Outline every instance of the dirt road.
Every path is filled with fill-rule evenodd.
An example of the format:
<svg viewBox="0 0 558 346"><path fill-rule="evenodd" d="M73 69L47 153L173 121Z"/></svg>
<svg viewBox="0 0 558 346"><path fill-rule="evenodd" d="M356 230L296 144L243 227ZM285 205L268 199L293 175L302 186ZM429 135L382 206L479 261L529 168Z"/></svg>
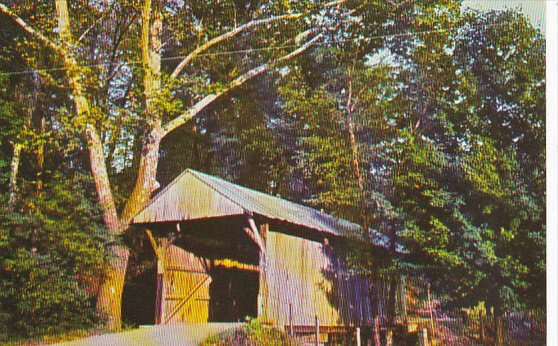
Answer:
<svg viewBox="0 0 558 346"><path fill-rule="evenodd" d="M197 345L206 338L211 335L219 333L228 329L238 328L243 324L235 323L204 323L202 324L178 324L149 326L125 332L99 335L94 336L83 339L57 344L61 346L94 345L116 345L120 346L151 345Z"/></svg>

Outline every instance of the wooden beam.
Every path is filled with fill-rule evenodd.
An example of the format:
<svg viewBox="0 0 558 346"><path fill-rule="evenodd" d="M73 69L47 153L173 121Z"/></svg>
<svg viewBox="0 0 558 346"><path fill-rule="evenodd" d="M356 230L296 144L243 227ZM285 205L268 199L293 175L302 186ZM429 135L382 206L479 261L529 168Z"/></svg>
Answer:
<svg viewBox="0 0 558 346"><path fill-rule="evenodd" d="M263 257L265 257L266 251L265 247L264 242L258 230L254 220L252 216L248 214L248 222L253 235L255 240L259 247Z"/></svg>
<svg viewBox="0 0 558 346"><path fill-rule="evenodd" d="M249 228L248 227L244 227L243 229L244 231L258 247L261 253L262 251L263 253L263 244L260 243L258 239L255 235L253 231Z"/></svg>
<svg viewBox="0 0 558 346"><path fill-rule="evenodd" d="M146 234L149 240L153 250L155 254L157 259L161 258L158 245L157 245L156 241L153 236L151 231L149 230L145 230Z"/></svg>

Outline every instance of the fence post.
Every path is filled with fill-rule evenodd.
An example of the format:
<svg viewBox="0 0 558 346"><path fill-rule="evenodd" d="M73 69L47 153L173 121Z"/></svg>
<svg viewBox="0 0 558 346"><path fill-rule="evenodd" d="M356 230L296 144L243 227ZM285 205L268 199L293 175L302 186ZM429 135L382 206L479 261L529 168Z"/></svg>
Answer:
<svg viewBox="0 0 558 346"><path fill-rule="evenodd" d="M419 341L420 346L428 346L429 344L428 339L428 335L427 328L423 328L420 336Z"/></svg>
<svg viewBox="0 0 558 346"><path fill-rule="evenodd" d="M320 331L319 320L317 315L315 315L315 346L319 346L319 337Z"/></svg>
<svg viewBox="0 0 558 346"><path fill-rule="evenodd" d="M292 303L289 303L289 336L291 337L295 336L293 334L293 326L292 309Z"/></svg>
<svg viewBox="0 0 558 346"><path fill-rule="evenodd" d="M391 328L387 330L386 335L386 346L393 346L393 331Z"/></svg>
<svg viewBox="0 0 558 346"><path fill-rule="evenodd" d="M357 346L361 346L361 329L358 327L356 327L355 334L356 340L356 344Z"/></svg>
<svg viewBox="0 0 558 346"><path fill-rule="evenodd" d="M430 325L433 337L434 337L435 333L434 318L433 310L433 306L431 298L430 289L430 283L428 283L427 288L427 296L429 308L430 316Z"/></svg>
<svg viewBox="0 0 558 346"><path fill-rule="evenodd" d="M379 317L377 315L374 319L374 345L377 346L381 346L380 335Z"/></svg>
<svg viewBox="0 0 558 346"><path fill-rule="evenodd" d="M165 306L166 308L165 297L166 293L165 282L164 258L158 258L157 260L156 293L155 319L155 324L165 324Z"/></svg>
<svg viewBox="0 0 558 346"><path fill-rule="evenodd" d="M495 315L497 326L497 344L500 345L504 345L503 328L502 322L502 318L499 314L497 317Z"/></svg>

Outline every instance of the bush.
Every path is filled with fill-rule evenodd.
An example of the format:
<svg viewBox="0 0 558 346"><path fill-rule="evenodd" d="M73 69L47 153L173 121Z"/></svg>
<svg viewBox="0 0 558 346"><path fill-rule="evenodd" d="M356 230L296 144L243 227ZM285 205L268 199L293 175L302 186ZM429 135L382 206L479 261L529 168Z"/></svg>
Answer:
<svg viewBox="0 0 558 346"><path fill-rule="evenodd" d="M295 340L290 338L283 332L271 327L262 324L257 320L250 320L241 328L228 331L222 333L211 337L204 341L200 346L223 346L227 345L250 346L268 345L271 346L294 346L299 344Z"/></svg>
<svg viewBox="0 0 558 346"><path fill-rule="evenodd" d="M23 199L15 212L5 212L0 215L0 340L36 337L49 334L63 333L72 330L88 328L96 324L99 320L94 307L95 280L102 272L105 261L103 248L106 241L101 225L98 211L85 192L87 181L82 177L67 179L57 176L36 197Z"/></svg>

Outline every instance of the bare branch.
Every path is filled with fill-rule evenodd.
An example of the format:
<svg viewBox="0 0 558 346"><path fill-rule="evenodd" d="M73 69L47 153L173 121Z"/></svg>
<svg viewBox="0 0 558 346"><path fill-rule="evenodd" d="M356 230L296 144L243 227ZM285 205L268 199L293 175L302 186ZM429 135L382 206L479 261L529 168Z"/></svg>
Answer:
<svg viewBox="0 0 558 346"><path fill-rule="evenodd" d="M93 22L80 36L77 40L76 42L78 42L82 41L91 30L96 26L97 26L98 22L103 19L106 13L105 13L95 20ZM107 12L108 14L108 11Z"/></svg>
<svg viewBox="0 0 558 346"><path fill-rule="evenodd" d="M208 95L185 112L179 116L165 124L162 129L163 131L163 137L180 126L184 124L195 116L203 110L207 106L210 104L218 97L223 93L222 93Z"/></svg>
<svg viewBox="0 0 558 346"><path fill-rule="evenodd" d="M304 44L300 47L288 54L274 61L270 66L270 68L274 67L278 65L287 60L291 59L305 51L318 40L322 37L321 33Z"/></svg>
<svg viewBox="0 0 558 346"><path fill-rule="evenodd" d="M51 40L39 32L34 29L33 27L28 24L20 17L12 11L6 6L0 2L0 11L7 15L11 18L26 32L41 41L54 50L63 55L65 55L65 52L62 47Z"/></svg>
<svg viewBox="0 0 558 346"><path fill-rule="evenodd" d="M233 80L227 87L225 90L215 94L208 95L188 110L166 124L162 128L162 137L166 136L166 135L187 122L198 114L219 97L244 84L244 83L257 76L300 54L306 50L313 44L323 36L319 34L295 50L288 54L272 62L261 65L249 71Z"/></svg>
<svg viewBox="0 0 558 346"><path fill-rule="evenodd" d="M175 69L171 75L171 79L175 79L182 71L196 56L217 44L231 38L240 33L251 28L267 24L278 21L287 20L291 20L299 18L303 16L303 13L297 13L295 14L289 14L251 21L251 22L244 24L228 32L214 38L197 48L188 55L184 59ZM336 0L323 5L323 8L327 8L340 5L346 2L348 0Z"/></svg>
<svg viewBox="0 0 558 346"><path fill-rule="evenodd" d="M347 1L348 0L336 0L338 1L333 1L328 3L324 5L324 8L326 8L340 5Z"/></svg>
<svg viewBox="0 0 558 346"><path fill-rule="evenodd" d="M221 42L231 38L236 35L244 31L254 27L267 24L278 21L285 20L290 20L298 18L302 16L301 12L296 14L292 14L284 15L257 20L252 21L248 23L242 25L226 33L221 35L214 38L202 45L198 47L187 56L175 69L171 75L171 79L175 79L188 64L198 55L204 51L217 44Z"/></svg>

